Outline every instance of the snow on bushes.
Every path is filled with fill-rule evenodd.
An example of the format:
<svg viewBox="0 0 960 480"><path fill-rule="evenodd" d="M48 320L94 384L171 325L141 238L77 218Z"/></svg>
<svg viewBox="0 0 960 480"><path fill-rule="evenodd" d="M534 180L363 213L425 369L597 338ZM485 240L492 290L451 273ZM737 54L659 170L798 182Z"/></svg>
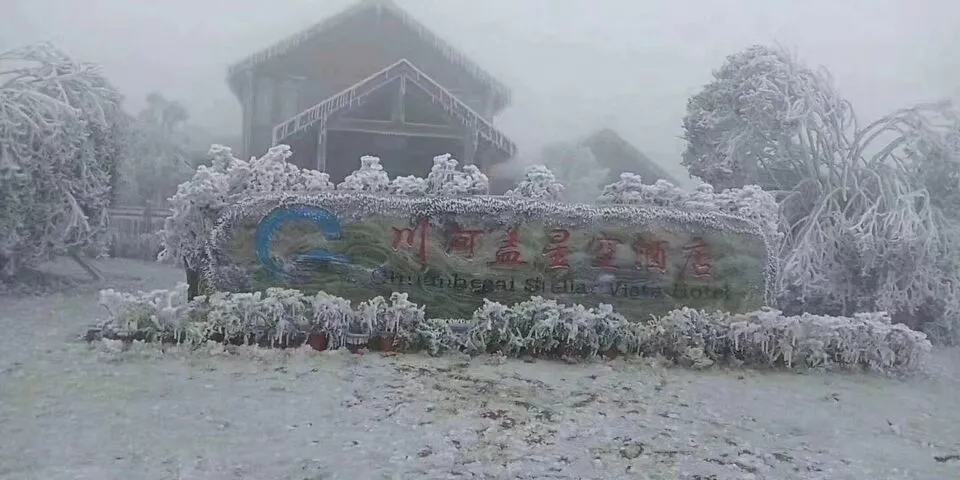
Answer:
<svg viewBox="0 0 960 480"><path fill-rule="evenodd" d="M166 220L160 236L163 247L159 260L184 261L189 269L196 269L202 266L204 247L217 221L226 208L248 199L279 194L310 194L336 190L372 193L389 193L402 196L437 195L454 196L486 194L489 189L489 180L475 165L466 165L457 170L458 162L449 155L434 157L434 166L426 179L410 176L390 180L377 157L364 155L360 160L360 167L336 186L330 182L328 174L313 170L300 168L287 161L293 154L287 145L279 145L272 148L262 157L244 161L234 157L230 148L214 144L208 154L213 158L211 167L200 166L190 180L181 184L177 192L170 200L173 215Z"/></svg>
<svg viewBox="0 0 960 480"><path fill-rule="evenodd" d="M409 350L425 351L433 355L457 350L469 353L500 352L507 355L592 356L617 352L630 355L663 356L683 365L701 368L719 363L790 368L854 367L886 372L908 373L923 370L931 345L924 334L891 322L887 314L859 314L851 318L808 315L784 316L779 311L767 309L740 315L683 308L646 321L629 321L606 304L591 309L580 305L567 306L538 296L508 307L488 300L468 319L425 319L423 307L411 303L403 293L395 293L388 299L379 296L352 308L349 301L322 292L309 297L296 290L272 288L262 293L218 293L186 301L186 284L179 284L176 289L132 294L101 290L101 301L109 316L98 328L98 336L111 339L180 342L197 347L215 342L269 346L295 346L304 343L309 334L326 333L331 348L343 347L345 334L364 334L369 337L395 337Z"/></svg>
<svg viewBox="0 0 960 480"><path fill-rule="evenodd" d="M179 185L177 193L170 199L173 215L165 220L164 228L159 233L163 247L158 260L183 261L191 270L200 267L205 245L215 224L224 209L252 196L285 193L315 193L334 190L334 186L326 173L300 168L286 161L293 155L287 145L274 146L262 157L244 161L234 157L230 148L214 144L208 153L212 158L212 166L199 166L192 179Z"/></svg>
<svg viewBox="0 0 960 480"><path fill-rule="evenodd" d="M692 211L720 212L745 218L760 226L768 246L776 255L785 237L780 228L781 221L779 205L773 195L756 185L748 185L741 188L729 188L720 193L715 193L714 189L709 183L700 183L691 194L660 178L653 184L644 184L640 176L633 173L621 173L620 180L604 187L597 200L598 204L629 204L650 205L686 209Z"/></svg>
<svg viewBox="0 0 960 480"><path fill-rule="evenodd" d="M523 180L513 189L506 191L505 196L522 197L530 199L550 201L561 201L564 187L561 183L559 183L553 173L545 165L532 165L526 169Z"/></svg>
<svg viewBox="0 0 960 480"><path fill-rule="evenodd" d="M125 146L127 118L120 108L121 97L94 65L75 61L52 46L43 44L0 53L0 233L0 276L11 276L25 267L33 267L55 255L78 249L89 249L99 254L107 245L107 209L110 204L117 170Z"/></svg>
<svg viewBox="0 0 960 480"><path fill-rule="evenodd" d="M386 192L390 186L389 176L384 170L378 157L371 156L367 155L360 158L361 165L360 168L349 175L345 177L344 181L337 185L337 190L374 193L379 193Z"/></svg>
<svg viewBox="0 0 960 480"><path fill-rule="evenodd" d="M446 196L486 195L489 191L489 178L474 165L464 165L461 170L457 170L458 162L449 154L434 157L434 164L425 181L427 194Z"/></svg>
<svg viewBox="0 0 960 480"><path fill-rule="evenodd" d="M346 181L337 187L341 190L378 193L387 192L395 195L410 196L437 195L451 197L488 194L489 188L489 179L474 165L465 165L458 171L458 161L448 154L434 157L432 167L426 178L411 176L397 177L391 181L380 165L378 157L361 157L361 169L348 176ZM368 188L360 188L360 184L376 186Z"/></svg>

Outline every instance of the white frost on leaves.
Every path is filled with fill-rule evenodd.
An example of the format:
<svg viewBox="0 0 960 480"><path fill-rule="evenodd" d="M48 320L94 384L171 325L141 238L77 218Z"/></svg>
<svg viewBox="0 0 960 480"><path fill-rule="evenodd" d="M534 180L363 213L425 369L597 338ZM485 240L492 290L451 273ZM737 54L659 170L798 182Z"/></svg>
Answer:
<svg viewBox="0 0 960 480"><path fill-rule="evenodd" d="M687 198L687 194L682 190L666 180L659 179L652 185L644 184L640 175L634 173L626 172L621 174L619 180L604 187L596 201L601 204L634 204L665 207L682 207Z"/></svg>
<svg viewBox="0 0 960 480"><path fill-rule="evenodd" d="M715 212L739 216L755 223L760 227L770 246L777 249L781 243L784 236L780 229L781 220L779 206L772 194L755 185L747 185L741 188L730 188L720 193L716 193L710 184L702 182L690 193L684 191L667 181L660 179L653 185L643 184L640 176L633 173L622 173L618 182L605 186L597 200L598 204L621 204L678 208L690 211Z"/></svg>
<svg viewBox="0 0 960 480"><path fill-rule="evenodd" d="M428 186L426 179L410 175L410 176L395 177L391 182L389 190L391 194L402 196L422 196L427 194Z"/></svg>
<svg viewBox="0 0 960 480"><path fill-rule="evenodd" d="M474 195L486 195L489 191L489 178L474 165L464 165L462 169L458 169L458 161L448 154L434 157L432 167L426 178L411 176L396 177L390 184L389 193L400 196L414 196L435 195L449 197L458 197Z"/></svg>
<svg viewBox="0 0 960 480"><path fill-rule="evenodd" d="M556 178L549 168L543 165L532 165L526 169L524 177L515 188L510 190L505 193L506 196L548 201L554 202L562 200L562 194L564 187Z"/></svg>
<svg viewBox="0 0 960 480"><path fill-rule="evenodd" d="M390 185L389 175L385 172L379 158L367 155L360 158L361 165L360 168L349 175L341 183L336 186L338 190L359 192L378 193L388 192Z"/></svg>
<svg viewBox="0 0 960 480"><path fill-rule="evenodd" d="M426 179L427 191L431 195L454 196L481 195L487 194L489 190L489 179L474 165L464 165L461 171L457 169L458 161L448 154L438 156L433 159L434 163Z"/></svg>
<svg viewBox="0 0 960 480"><path fill-rule="evenodd" d="M684 139L688 142L681 163L688 168L691 175L702 178L719 190L759 183L769 189L790 190L807 174L804 164L804 152L819 152L829 162L834 161L833 155L843 146L842 132L829 131L835 127L843 129L850 125L852 110L849 104L835 91L827 74L805 67L784 49L755 45L727 57L723 65L713 73L713 81L688 100L687 113L683 120ZM828 127L808 138L812 145L804 145L804 130L808 124Z"/></svg>
<svg viewBox="0 0 960 480"><path fill-rule="evenodd" d="M122 98L94 65L77 62L51 45L41 44L0 53L0 233L0 276L8 276L25 267L32 267L66 251L80 249L102 252L107 243L107 213L114 187L113 181L126 145L125 126L129 118L120 109Z"/></svg>
<svg viewBox="0 0 960 480"><path fill-rule="evenodd" d="M299 168L287 161L292 154L288 146L284 145L275 146L260 158L253 158L248 162L235 158L230 148L214 144L209 151L212 161L211 167L200 166L190 180L181 184L177 192L169 201L174 214L165 220L164 228L159 233L163 247L159 257L160 261L182 261L192 267L199 266L204 253L205 246L216 223L225 209L251 197L275 194L306 194L330 191L334 188L327 174Z"/></svg>
<svg viewBox="0 0 960 480"><path fill-rule="evenodd" d="M741 315L682 308L645 322L629 321L605 303L591 309L582 305L569 306L537 296L510 306L486 300L470 319L425 319L424 308L409 301L405 293L393 293L389 299L375 297L351 309L349 301L322 292L310 297L297 290L271 288L262 293L218 293L186 302L185 283L172 290L131 294L102 290L101 301L109 316L99 327L103 338L179 342L203 346L212 338L258 344L287 344L299 336L302 343L307 333L325 333L336 340L351 332L376 337L394 336L414 349L423 349L433 354L457 349L473 353L496 351L509 355L545 355L592 356L615 349L624 354L665 357L683 365L701 369L722 362L801 368L858 367L876 371L907 373L923 370L932 348L925 335L893 322L882 312L839 317L809 315L785 316L777 310L765 309ZM344 343L332 342L334 348Z"/></svg>

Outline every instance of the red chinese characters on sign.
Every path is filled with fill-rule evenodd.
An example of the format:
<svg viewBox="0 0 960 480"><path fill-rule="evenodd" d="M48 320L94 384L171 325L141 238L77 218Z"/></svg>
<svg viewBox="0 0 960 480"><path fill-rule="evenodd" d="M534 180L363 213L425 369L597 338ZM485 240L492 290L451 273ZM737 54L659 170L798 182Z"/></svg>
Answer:
<svg viewBox="0 0 960 480"><path fill-rule="evenodd" d="M666 273L667 265L667 253L669 246L669 242L660 240L648 240L638 239L635 245L636 262L635 264L638 269L647 269L662 274Z"/></svg>
<svg viewBox="0 0 960 480"><path fill-rule="evenodd" d="M475 254L475 250L478 245L478 239L484 232L481 230L475 230L457 229L452 233L451 238L446 251L448 253L458 253L463 255L468 258L472 258Z"/></svg>
<svg viewBox="0 0 960 480"><path fill-rule="evenodd" d="M492 266L512 266L523 265L527 263L523 258L520 248L520 240L518 230L515 228L508 231L505 240L501 242L500 246L495 253L495 260L487 263Z"/></svg>
<svg viewBox="0 0 960 480"><path fill-rule="evenodd" d="M709 282L712 278L712 266L708 244L701 238L695 238L689 243L683 246L683 251L687 254L685 264L690 266L695 278Z"/></svg>
<svg viewBox="0 0 960 480"><path fill-rule="evenodd" d="M554 229L548 235L548 244L544 251L549 263L548 268L552 270L569 270L570 268L568 257L572 251L568 243L571 235L569 231L565 229Z"/></svg>
<svg viewBox="0 0 960 480"><path fill-rule="evenodd" d="M395 251L402 249L412 249L418 246L420 262L423 266L427 266L427 240L429 233L429 219L425 217L414 227L403 227L405 228L392 227L393 236L392 247ZM416 239L419 232L419 240L418 245Z"/></svg>
<svg viewBox="0 0 960 480"><path fill-rule="evenodd" d="M622 245L623 241L617 238L602 235L601 237L595 238L592 242L595 246L596 251L595 266L606 269L614 269L618 268L615 262L616 255L618 246Z"/></svg>

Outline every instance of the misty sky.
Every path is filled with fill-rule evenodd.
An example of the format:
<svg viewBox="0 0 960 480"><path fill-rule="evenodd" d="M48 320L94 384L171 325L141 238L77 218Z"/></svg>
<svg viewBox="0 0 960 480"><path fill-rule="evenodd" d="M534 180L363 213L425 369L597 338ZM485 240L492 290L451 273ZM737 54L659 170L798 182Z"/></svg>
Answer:
<svg viewBox="0 0 960 480"><path fill-rule="evenodd" d="M900 106L947 97L960 98L960 2L954 0L396 0L399 4L514 90L514 104L496 120L497 125L520 145L521 155L533 155L544 142L581 136L606 125L615 129L676 176L687 178L678 160L684 144L678 138L687 98L699 90L726 55L753 43L780 43L796 52L810 64L827 66L861 118L868 120ZM158 91L187 105L194 122L216 132L239 134L240 108L225 84L226 66L353 3L347 0L0 0L0 50L36 41L50 40L80 59L102 64L107 74L128 98L129 110L139 109L147 92Z"/></svg>

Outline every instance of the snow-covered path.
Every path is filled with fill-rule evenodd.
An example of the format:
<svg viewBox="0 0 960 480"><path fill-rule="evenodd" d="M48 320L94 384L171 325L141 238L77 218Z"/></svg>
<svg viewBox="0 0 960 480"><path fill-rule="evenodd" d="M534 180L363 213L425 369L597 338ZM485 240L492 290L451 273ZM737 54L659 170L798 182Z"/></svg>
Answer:
<svg viewBox="0 0 960 480"><path fill-rule="evenodd" d="M960 351L936 352L937 371L929 378L901 381L866 375L664 369L649 362L619 360L572 365L549 362L502 361L495 357L354 356L349 354L242 349L234 354L160 352L150 345L119 353L73 339L100 314L93 285L88 291L40 298L0 299L0 480L120 479L363 479L506 478L892 479L904 478L930 480L960 478L960 460L937 461L934 457L960 455ZM107 272L129 276L112 280L114 287L133 290L169 287L182 277L179 271L114 259L100 264Z"/></svg>

